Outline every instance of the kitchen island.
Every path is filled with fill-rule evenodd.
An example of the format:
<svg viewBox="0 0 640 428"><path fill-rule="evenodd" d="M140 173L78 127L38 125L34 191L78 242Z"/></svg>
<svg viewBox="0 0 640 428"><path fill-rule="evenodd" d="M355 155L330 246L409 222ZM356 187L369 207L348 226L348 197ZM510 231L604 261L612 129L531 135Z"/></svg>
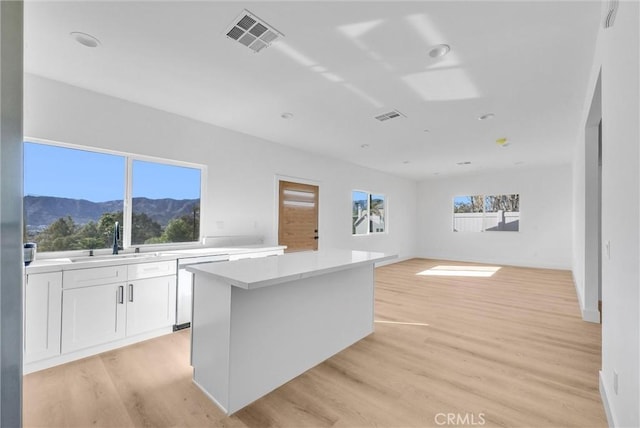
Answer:
<svg viewBox="0 0 640 428"><path fill-rule="evenodd" d="M191 362L194 369L194 382L227 414L233 413L373 332L374 318L374 264L397 257L380 253L344 250L324 250L326 251L292 253L265 258L197 265L186 268L195 274L193 301L192 342Z"/></svg>

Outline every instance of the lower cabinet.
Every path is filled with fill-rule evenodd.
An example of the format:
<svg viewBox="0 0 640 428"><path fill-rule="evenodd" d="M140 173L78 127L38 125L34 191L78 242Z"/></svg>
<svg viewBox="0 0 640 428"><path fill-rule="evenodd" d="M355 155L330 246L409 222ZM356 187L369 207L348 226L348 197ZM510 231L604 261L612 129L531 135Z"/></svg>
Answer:
<svg viewBox="0 0 640 428"><path fill-rule="evenodd" d="M127 298L126 335L134 335L143 333L174 324L175 314L175 301L176 279L175 275L154 278L141 279L130 282L127 287Z"/></svg>
<svg viewBox="0 0 640 428"><path fill-rule="evenodd" d="M117 266L94 269L75 270L64 278L62 297L62 354L96 346L172 326L175 321L175 292L176 288L175 261L146 263L124 266ZM122 278L122 281L113 282L113 278ZM98 284L100 281L109 283Z"/></svg>
<svg viewBox="0 0 640 428"><path fill-rule="evenodd" d="M109 284L63 290L62 327L62 354L120 339L126 336L126 318L125 283L119 284Z"/></svg>
<svg viewBox="0 0 640 428"><path fill-rule="evenodd" d="M23 358L25 363L29 363L35 361L57 356L61 351L60 347L62 290L62 272L55 272L51 273L29 274L26 278L24 292L24 338L23 342L24 350Z"/></svg>

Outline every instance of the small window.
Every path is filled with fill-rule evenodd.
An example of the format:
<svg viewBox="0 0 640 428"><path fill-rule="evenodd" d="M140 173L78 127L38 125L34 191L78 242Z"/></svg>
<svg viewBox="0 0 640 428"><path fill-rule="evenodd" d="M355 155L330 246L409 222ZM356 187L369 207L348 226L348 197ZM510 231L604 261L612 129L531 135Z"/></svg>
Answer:
<svg viewBox="0 0 640 428"><path fill-rule="evenodd" d="M453 209L453 228L454 232L468 232L519 231L520 212L519 205L520 199L518 194L511 194L509 195L488 195L458 196L454 198Z"/></svg>
<svg viewBox="0 0 640 428"><path fill-rule="evenodd" d="M384 233L386 230L386 215L385 217L386 207L385 196L380 194L374 194L362 191L352 191L352 235L364 235L378 233Z"/></svg>

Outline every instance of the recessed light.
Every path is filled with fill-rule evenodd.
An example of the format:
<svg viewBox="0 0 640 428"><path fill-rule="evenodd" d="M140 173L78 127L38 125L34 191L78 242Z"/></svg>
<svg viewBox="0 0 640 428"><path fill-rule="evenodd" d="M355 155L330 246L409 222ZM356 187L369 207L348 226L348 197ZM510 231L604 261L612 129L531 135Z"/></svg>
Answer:
<svg viewBox="0 0 640 428"><path fill-rule="evenodd" d="M94 48L100 46L100 41L95 37L89 34L81 32L71 32L70 35L75 41L86 47Z"/></svg>
<svg viewBox="0 0 640 428"><path fill-rule="evenodd" d="M370 147L370 145L365 143L366 144L361 144L360 147L364 149L366 149Z"/></svg>
<svg viewBox="0 0 640 428"><path fill-rule="evenodd" d="M442 57L449 53L450 51L450 46L446 44L441 44L433 47L429 52L429 56L433 58L437 58Z"/></svg>
<svg viewBox="0 0 640 428"><path fill-rule="evenodd" d="M495 117L495 114L493 113L488 113L479 117L478 120L484 120L491 119Z"/></svg>
<svg viewBox="0 0 640 428"><path fill-rule="evenodd" d="M457 162L456 164L461 166L464 165L470 165L471 163L471 161L463 161L461 162Z"/></svg>
<svg viewBox="0 0 640 428"><path fill-rule="evenodd" d="M401 162L404 164L408 164L411 162L409 160L405 160Z"/></svg>
<svg viewBox="0 0 640 428"><path fill-rule="evenodd" d="M289 119L293 117L293 114L289 112L285 112L281 114L281 118L285 119Z"/></svg>

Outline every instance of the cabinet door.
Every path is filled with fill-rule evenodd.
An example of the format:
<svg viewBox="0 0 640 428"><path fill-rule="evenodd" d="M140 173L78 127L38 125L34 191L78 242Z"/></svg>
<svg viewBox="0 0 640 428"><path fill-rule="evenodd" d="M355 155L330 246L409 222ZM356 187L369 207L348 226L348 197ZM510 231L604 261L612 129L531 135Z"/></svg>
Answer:
<svg viewBox="0 0 640 428"><path fill-rule="evenodd" d="M127 288L127 336L130 336L173 325L175 322L175 311L176 275L136 280L129 283Z"/></svg>
<svg viewBox="0 0 640 428"><path fill-rule="evenodd" d="M125 334L126 302L126 283L67 289L63 290L62 343L62 352L66 353L123 338Z"/></svg>
<svg viewBox="0 0 640 428"><path fill-rule="evenodd" d="M54 273L32 274L28 275L26 280L24 298L24 362L28 363L55 356L60 354L61 309L62 303L62 272L52 272Z"/></svg>

